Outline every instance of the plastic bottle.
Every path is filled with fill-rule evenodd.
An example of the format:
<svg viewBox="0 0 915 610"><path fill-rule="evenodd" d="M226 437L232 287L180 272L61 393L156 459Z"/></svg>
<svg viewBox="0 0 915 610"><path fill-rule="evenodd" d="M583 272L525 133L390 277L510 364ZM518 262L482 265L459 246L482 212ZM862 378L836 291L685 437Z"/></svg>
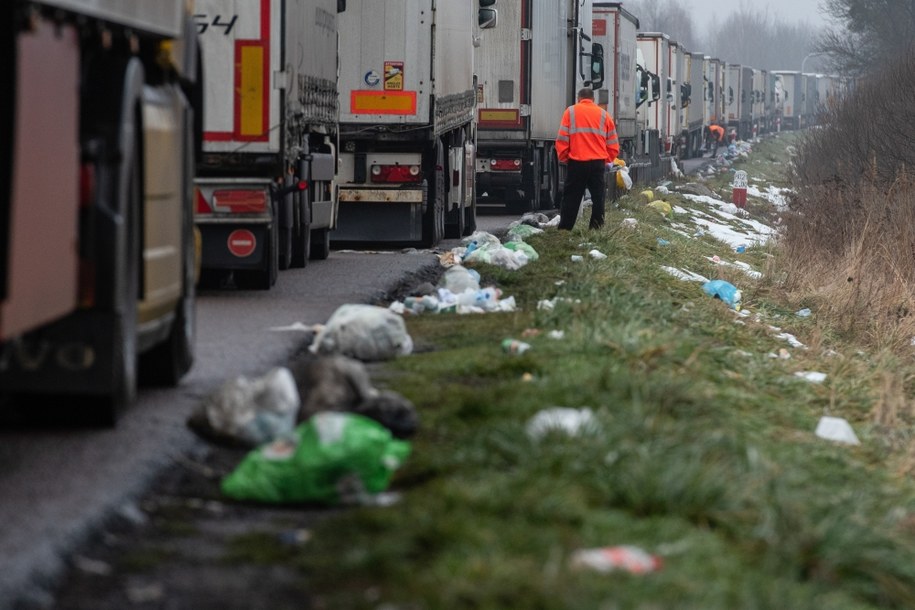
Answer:
<svg viewBox="0 0 915 610"><path fill-rule="evenodd" d="M516 355L520 355L530 349L532 345L518 340L507 338L502 341L502 348L505 353Z"/></svg>
<svg viewBox="0 0 915 610"><path fill-rule="evenodd" d="M463 256L464 259L468 258L474 250L475 251L478 247L479 243L475 240L469 243Z"/></svg>

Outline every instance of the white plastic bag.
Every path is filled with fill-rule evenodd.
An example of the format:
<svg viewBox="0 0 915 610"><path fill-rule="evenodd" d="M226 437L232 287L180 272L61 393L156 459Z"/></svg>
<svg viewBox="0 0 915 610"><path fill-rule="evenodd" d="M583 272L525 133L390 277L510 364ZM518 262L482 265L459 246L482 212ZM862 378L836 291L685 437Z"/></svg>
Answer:
<svg viewBox="0 0 915 610"><path fill-rule="evenodd" d="M860 445L860 442L848 421L842 418L823 416L819 421L815 432L816 436L824 439L851 445Z"/></svg>
<svg viewBox="0 0 915 610"><path fill-rule="evenodd" d="M292 372L280 366L258 378L237 377L224 383L221 387L202 402L197 412L191 419L190 426L204 436L218 440L231 441L236 444L254 447L291 434L295 427L301 399Z"/></svg>
<svg viewBox="0 0 915 610"><path fill-rule="evenodd" d="M340 354L365 361L389 360L401 355L406 355L412 352L413 343L402 317L385 308L371 305L346 304L339 307L316 335L310 348L311 353L322 354Z"/></svg>

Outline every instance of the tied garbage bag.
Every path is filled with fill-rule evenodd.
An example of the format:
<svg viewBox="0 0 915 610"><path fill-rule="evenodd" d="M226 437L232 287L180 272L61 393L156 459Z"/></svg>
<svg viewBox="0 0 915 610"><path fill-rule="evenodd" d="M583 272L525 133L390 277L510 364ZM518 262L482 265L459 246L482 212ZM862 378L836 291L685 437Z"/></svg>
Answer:
<svg viewBox="0 0 915 610"><path fill-rule="evenodd" d="M648 208L649 207L653 209L666 216L672 215L672 208L669 203L661 200L656 200L648 204Z"/></svg>
<svg viewBox="0 0 915 610"><path fill-rule="evenodd" d="M222 445L252 448L290 434L294 429L300 404L300 397L294 377L289 368L277 367L257 379L240 376L226 382L217 390L203 400L187 421L188 426L202 437Z"/></svg>
<svg viewBox="0 0 915 610"><path fill-rule="evenodd" d="M392 359L399 355L407 355L412 352L413 344L402 317L384 307L356 304L344 304L336 310L326 324L317 333L309 350L316 354L339 354L365 361L375 361Z"/></svg>
<svg viewBox="0 0 915 610"><path fill-rule="evenodd" d="M510 241L503 244L506 249L518 252L523 252L527 257L529 261L536 261L540 258L538 252L530 245L523 241Z"/></svg>
<svg viewBox="0 0 915 610"><path fill-rule="evenodd" d="M741 291L727 281L721 280L712 280L707 282L703 286L703 291L709 296L720 299L730 307L739 311L742 296Z"/></svg>
<svg viewBox="0 0 915 610"><path fill-rule="evenodd" d="M393 474L410 454L410 443L393 438L391 432L374 420L352 413L321 412L297 427L293 437L275 441L248 454L238 467L222 481L221 488L224 494L236 500L253 500L270 503L313 502L328 504L362 503L386 489Z"/></svg>

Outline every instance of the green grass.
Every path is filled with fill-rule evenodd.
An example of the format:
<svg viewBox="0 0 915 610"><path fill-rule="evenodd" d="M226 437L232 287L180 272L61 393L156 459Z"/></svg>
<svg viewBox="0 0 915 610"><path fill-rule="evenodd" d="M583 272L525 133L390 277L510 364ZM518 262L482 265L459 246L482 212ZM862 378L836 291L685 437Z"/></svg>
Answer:
<svg viewBox="0 0 915 610"><path fill-rule="evenodd" d="M629 197L609 209L605 231L546 232L528 240L541 254L540 260L514 272L485 267L483 277L517 299L520 310L511 314L410 316L407 327L421 351L388 364L384 383L413 400L423 417L411 457L392 485L405 496L395 507L353 509L323 521L299 561L309 572L321 608L379 608L577 609L598 608L795 609L912 608L915 602L915 488L896 473L912 431L905 423L893 430L895 444L870 421L879 377L888 366L903 377L909 364L880 355L858 354L855 345L842 344L821 320L793 316L797 303L778 303L765 279L757 283L738 270L715 266L705 258L717 254L764 271L768 250L761 246L739 255L708 237L688 239L673 230L687 218L665 218ZM631 543L664 557L664 569L644 576L573 571L567 559L577 549ZM557 433L535 442L524 431L528 419L550 406L589 407L596 413L600 431L572 438ZM680 281L660 269L662 264L730 280L743 289L750 316L742 319L702 293L699 283ZM778 183L788 136L764 142L744 166L754 176ZM814 437L815 423L824 412L850 420L863 444L859 447L838 446ZM532 349L519 357L503 354L499 342L529 328L565 330L565 339L531 338ZM793 349L768 326L818 341L808 349ZM606 260L571 263L569 256L594 247L609 255ZM827 372L825 384L809 384L792 375L805 369ZM568 297L551 312L536 310L539 299ZM698 207L676 194L664 199L685 208ZM639 219L636 229L618 228L626 216ZM792 352L791 360L771 358L782 347ZM749 210L771 211L767 204L752 201ZM658 236L672 242L659 247Z"/></svg>

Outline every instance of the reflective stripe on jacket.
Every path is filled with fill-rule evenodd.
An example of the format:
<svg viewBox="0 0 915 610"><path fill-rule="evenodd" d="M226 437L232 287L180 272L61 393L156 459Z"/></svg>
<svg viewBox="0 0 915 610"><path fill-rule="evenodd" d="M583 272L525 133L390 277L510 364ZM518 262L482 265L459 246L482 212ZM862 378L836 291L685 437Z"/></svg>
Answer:
<svg viewBox="0 0 915 610"><path fill-rule="evenodd" d="M567 108L564 113L555 143L559 162L565 162L571 159L578 161L586 161L602 159L610 163L619 155L619 141L613 120L609 113L595 104L593 100L583 99L573 106Z"/></svg>

